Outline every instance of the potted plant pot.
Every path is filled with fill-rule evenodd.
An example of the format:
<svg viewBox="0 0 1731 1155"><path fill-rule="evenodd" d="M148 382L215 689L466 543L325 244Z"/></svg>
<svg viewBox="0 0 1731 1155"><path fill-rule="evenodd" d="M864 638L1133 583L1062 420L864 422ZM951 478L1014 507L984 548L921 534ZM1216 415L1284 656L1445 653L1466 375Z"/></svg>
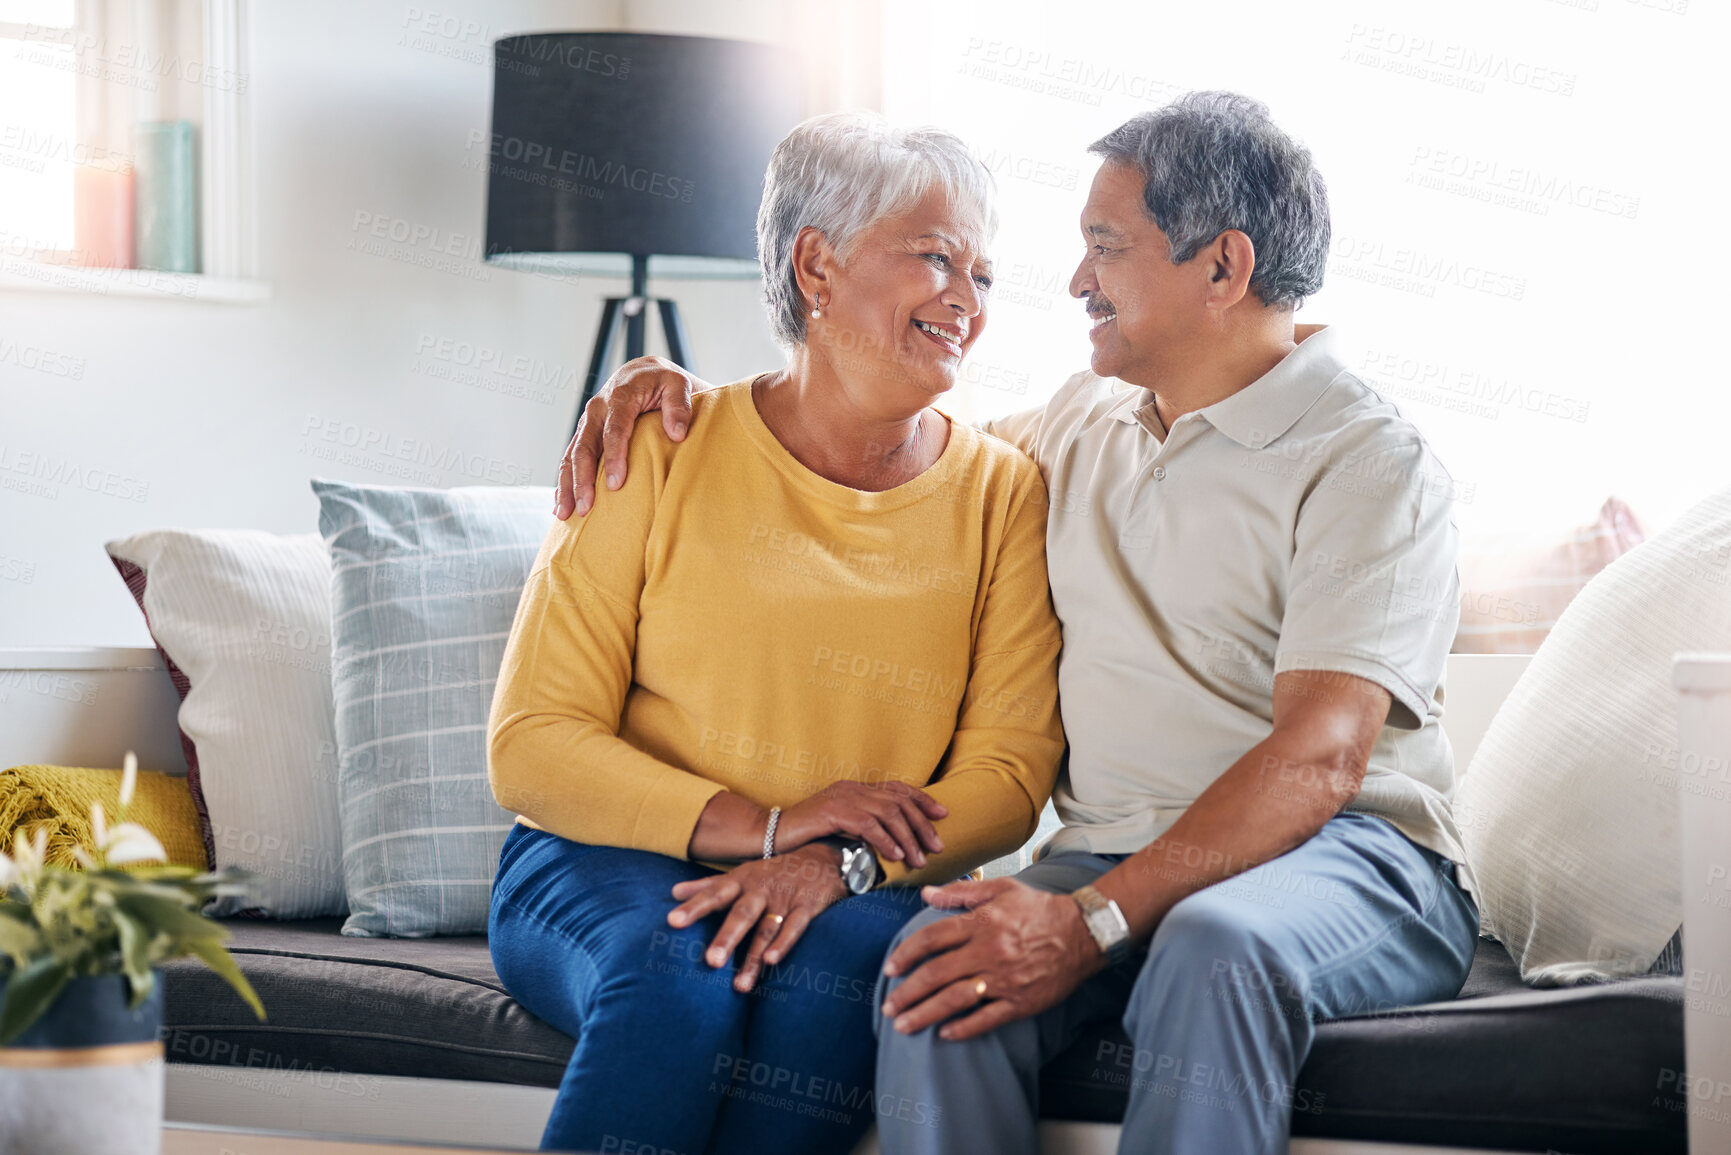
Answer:
<svg viewBox="0 0 1731 1155"><path fill-rule="evenodd" d="M71 980L48 1010L12 1042L0 1048L0 1155L159 1155L163 1109L164 1056L159 1031L163 1012L160 982L137 1008L129 1007L129 985L124 975L102 975Z"/></svg>

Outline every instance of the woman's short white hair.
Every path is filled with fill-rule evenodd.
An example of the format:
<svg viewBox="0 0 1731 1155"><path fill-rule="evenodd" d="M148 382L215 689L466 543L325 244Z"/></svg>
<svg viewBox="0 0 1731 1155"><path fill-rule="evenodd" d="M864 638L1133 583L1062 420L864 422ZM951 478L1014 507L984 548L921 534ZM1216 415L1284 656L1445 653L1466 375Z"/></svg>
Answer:
<svg viewBox="0 0 1731 1155"><path fill-rule="evenodd" d="M990 173L957 136L935 127L899 128L872 114L836 113L806 119L775 147L767 172L757 222L758 253L772 333L777 342L789 350L804 344L808 307L794 275L794 243L802 228L813 227L823 234L844 262L857 233L879 220L909 210L935 186L947 190L953 203L975 211L988 239L996 232L995 187Z"/></svg>

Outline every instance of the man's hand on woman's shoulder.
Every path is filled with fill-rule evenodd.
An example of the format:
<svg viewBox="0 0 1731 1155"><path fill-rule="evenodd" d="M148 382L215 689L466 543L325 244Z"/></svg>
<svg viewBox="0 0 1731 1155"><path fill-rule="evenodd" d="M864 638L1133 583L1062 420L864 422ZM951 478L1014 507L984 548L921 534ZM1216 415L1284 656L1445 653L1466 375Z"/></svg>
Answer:
<svg viewBox="0 0 1731 1155"><path fill-rule="evenodd" d="M711 386L678 366L660 357L644 356L623 364L588 403L560 466L553 515L563 521L573 513L583 517L593 506L598 473L605 473L608 489L617 489L626 479L628 443L638 416L659 408L664 429L673 441L683 440L691 418L691 395Z"/></svg>

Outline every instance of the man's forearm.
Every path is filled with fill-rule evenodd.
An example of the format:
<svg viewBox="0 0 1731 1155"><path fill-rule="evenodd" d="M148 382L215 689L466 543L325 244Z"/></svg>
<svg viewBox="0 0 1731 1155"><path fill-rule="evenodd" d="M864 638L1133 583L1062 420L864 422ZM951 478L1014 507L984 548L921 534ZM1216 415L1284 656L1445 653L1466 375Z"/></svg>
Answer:
<svg viewBox="0 0 1731 1155"><path fill-rule="evenodd" d="M1093 886L1104 896L1115 901L1127 919L1134 941L1146 942L1172 907L1189 895L1286 853L1310 839L1356 795L1364 770L1363 757L1316 733L1278 730L1252 748L1204 791L1167 833L1101 877Z"/></svg>

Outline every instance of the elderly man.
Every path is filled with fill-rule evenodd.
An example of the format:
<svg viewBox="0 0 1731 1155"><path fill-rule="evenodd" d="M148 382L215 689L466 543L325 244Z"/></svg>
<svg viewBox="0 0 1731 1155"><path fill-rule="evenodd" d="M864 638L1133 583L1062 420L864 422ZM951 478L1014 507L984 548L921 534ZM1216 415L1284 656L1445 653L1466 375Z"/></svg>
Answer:
<svg viewBox="0 0 1731 1155"><path fill-rule="evenodd" d="M1450 809L1453 757L1440 727L1443 667L1458 615L1450 482L1416 429L1348 370L1331 332L1294 327L1293 310L1322 284L1330 233L1326 188L1307 151L1275 126L1262 104L1227 93L1197 93L1126 123L1091 147L1103 160L1080 218L1085 253L1070 286L1094 320L1092 369L1069 380L1046 406L986 426L1037 460L1051 491L1047 539L1052 597L1064 630L1059 699L1070 755L1053 801L1064 826L1019 877L927 888L929 908L897 937L880 984L878 1095L935 1106L937 1113L879 1119L885 1152L1034 1152L1039 1068L1095 1020L1119 1019L1135 1045L1120 1073L1130 1092L1121 1152L1283 1153L1316 1020L1453 996L1469 968L1478 922ZM659 401L670 432L684 420L686 378L658 369L628 383L607 414L609 483L617 483L626 418ZM568 474L589 481L599 438L574 441Z"/></svg>

